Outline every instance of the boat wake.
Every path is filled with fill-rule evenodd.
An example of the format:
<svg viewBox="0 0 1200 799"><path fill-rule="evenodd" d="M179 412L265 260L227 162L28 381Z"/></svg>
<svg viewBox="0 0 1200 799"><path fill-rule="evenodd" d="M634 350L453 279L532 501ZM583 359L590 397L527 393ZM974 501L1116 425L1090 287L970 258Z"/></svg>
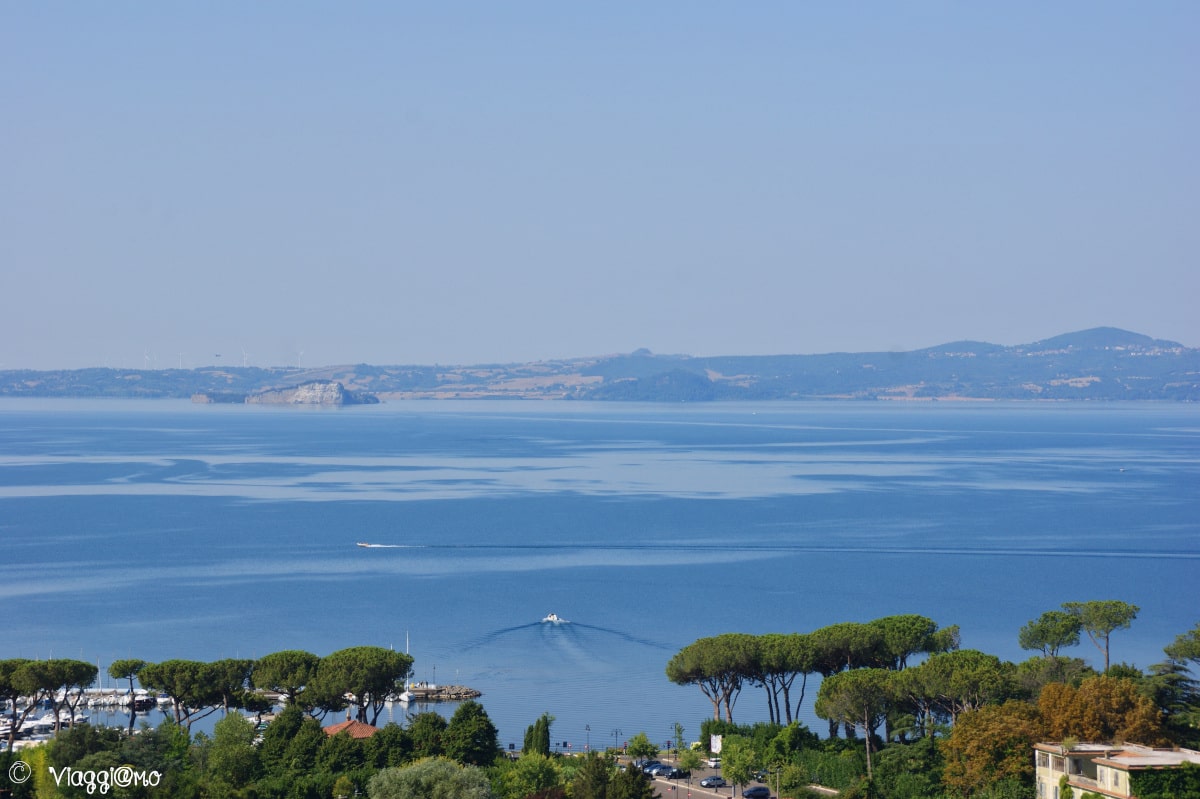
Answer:
<svg viewBox="0 0 1200 799"><path fill-rule="evenodd" d="M639 637L623 631L559 618L554 613L539 621L499 629L464 643L459 649L464 652L500 643L525 643L537 631L544 644L552 648L569 647L573 649L581 646L585 649L595 646L600 649L609 648L604 638L614 638L627 643L665 651L674 651L676 647Z"/></svg>
<svg viewBox="0 0 1200 799"><path fill-rule="evenodd" d="M573 625L585 630L591 630L616 637L627 642L666 651L674 651L678 648L669 646L665 644L638 637L625 632L609 628L579 623L573 623Z"/></svg>
<svg viewBox="0 0 1200 799"><path fill-rule="evenodd" d="M512 636L522 631L542 628L542 622L538 621L521 625L499 629L467 642L461 646L461 651L468 651L482 647Z"/></svg>

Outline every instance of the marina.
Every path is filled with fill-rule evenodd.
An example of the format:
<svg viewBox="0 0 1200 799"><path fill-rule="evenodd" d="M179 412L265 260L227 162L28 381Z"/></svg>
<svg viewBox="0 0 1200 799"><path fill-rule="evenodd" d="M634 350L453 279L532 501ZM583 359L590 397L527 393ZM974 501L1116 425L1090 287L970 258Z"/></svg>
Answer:
<svg viewBox="0 0 1200 799"><path fill-rule="evenodd" d="M100 726L127 728L130 723L130 712L136 713L135 718L153 725L171 717L172 701L170 697L153 694L138 687L132 694L127 690L88 688L67 695L71 709L66 709L62 693L55 697L60 709L56 715L49 699L21 698L16 704L15 711L5 703L0 709L0 745L14 737L14 750L49 740L55 731L90 723ZM414 706L425 706L445 702L460 702L481 697L482 691L462 685L439 685L423 682L411 684L402 692L387 700L387 706L397 705L404 709ZM258 724L270 719L282 708L286 697L276 692L257 690L255 694L271 702L271 710L259 713L245 712L246 717Z"/></svg>

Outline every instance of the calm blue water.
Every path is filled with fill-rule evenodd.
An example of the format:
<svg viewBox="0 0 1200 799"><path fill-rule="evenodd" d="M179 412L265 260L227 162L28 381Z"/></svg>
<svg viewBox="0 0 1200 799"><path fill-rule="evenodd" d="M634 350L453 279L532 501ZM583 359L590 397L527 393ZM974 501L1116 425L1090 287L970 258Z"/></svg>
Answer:
<svg viewBox="0 0 1200 799"><path fill-rule="evenodd" d="M507 745L544 711L557 717L552 736L573 746L610 744L640 731L665 742L677 720L692 739L711 708L699 691L667 683L662 668L675 651L699 637L726 632L805 631L834 622L916 612L962 628L963 645L1023 660L1015 639L1020 625L1065 601L1117 598L1142 606L1134 628L1113 634L1113 659L1146 666L1162 659L1162 647L1200 620L1200 408L1185 405L747 404L666 407L608 404L411 402L333 411L190 405L186 402L0 401L0 657L76 657L86 660L251 657L293 647L324 654L351 645L410 646L418 679L475 686ZM761 690L747 688L734 711L739 722L766 718ZM551 610L573 623L556 627L537 623ZM1099 653L1086 641L1072 653L1098 663ZM357 540L393 546L363 550Z"/></svg>

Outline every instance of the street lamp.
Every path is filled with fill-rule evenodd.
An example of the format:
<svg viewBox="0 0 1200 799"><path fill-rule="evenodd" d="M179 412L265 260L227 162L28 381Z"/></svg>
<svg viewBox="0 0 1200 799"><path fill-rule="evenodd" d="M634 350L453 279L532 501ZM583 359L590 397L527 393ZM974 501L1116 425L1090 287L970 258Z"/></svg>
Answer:
<svg viewBox="0 0 1200 799"><path fill-rule="evenodd" d="M586 737L585 752L590 752L590 725L585 724Z"/></svg>
<svg viewBox="0 0 1200 799"><path fill-rule="evenodd" d="M623 732L618 728L614 728L611 733L614 738L614 750L618 749L618 738Z"/></svg>

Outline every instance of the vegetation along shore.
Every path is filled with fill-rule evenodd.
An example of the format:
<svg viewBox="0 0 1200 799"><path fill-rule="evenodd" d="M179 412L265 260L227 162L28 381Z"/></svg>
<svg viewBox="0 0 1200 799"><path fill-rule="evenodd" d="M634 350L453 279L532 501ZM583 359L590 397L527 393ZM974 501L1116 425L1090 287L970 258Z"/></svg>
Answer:
<svg viewBox="0 0 1200 799"><path fill-rule="evenodd" d="M1018 664L959 646L959 631L914 614L835 624L805 633L755 635L732 633L696 640L670 658L665 675L675 683L697 686L712 703L713 713L688 736L678 722L672 751L663 753L640 732L615 749L565 758L552 744L553 717L544 713L529 726L521 753L503 753L485 707L473 698L460 702L449 721L433 711L411 714L404 724L376 725L384 706L408 690L414 660L406 654L367 645L320 656L300 650L276 651L257 660L227 659L211 662L118 660L106 670L135 699L140 689L166 699L172 715L157 727L135 724L139 705L131 702L128 729L83 724L80 712L99 667L77 660L0 659L0 687L7 747L0 761L0 795L15 797L86 796L88 779L125 767L147 778L114 794L132 797L402 797L468 799L649 799L669 796L704 767L705 758L719 758L719 780L704 779L711 795L752 785L778 796L832 795L886 799L1023 799L1042 796L1034 782L1035 750L1069 753L1077 747L1134 743L1155 747L1196 747L1200 742L1200 694L1193 670L1200 665L1200 623L1165 646L1163 661L1143 670L1112 660L1114 636L1134 623L1140 609L1122 601L1068 602L1033 619L1017 633L1020 646L1038 654ZM1185 799L1200 796L1200 768L1183 757L1181 768L1132 772L1130 795L1142 799ZM736 724L733 711L744 688L763 690L771 721L749 725ZM19 745L42 707L54 718L54 733L35 745ZM806 700L829 725L822 739L797 720ZM1062 653L1085 638L1094 644L1103 669ZM626 761L670 758L657 783ZM211 735L190 730L196 719L222 713ZM1067 793L1080 781L1063 771L1062 796L1090 797L1090 792ZM807 680L820 676L814 696Z"/></svg>

